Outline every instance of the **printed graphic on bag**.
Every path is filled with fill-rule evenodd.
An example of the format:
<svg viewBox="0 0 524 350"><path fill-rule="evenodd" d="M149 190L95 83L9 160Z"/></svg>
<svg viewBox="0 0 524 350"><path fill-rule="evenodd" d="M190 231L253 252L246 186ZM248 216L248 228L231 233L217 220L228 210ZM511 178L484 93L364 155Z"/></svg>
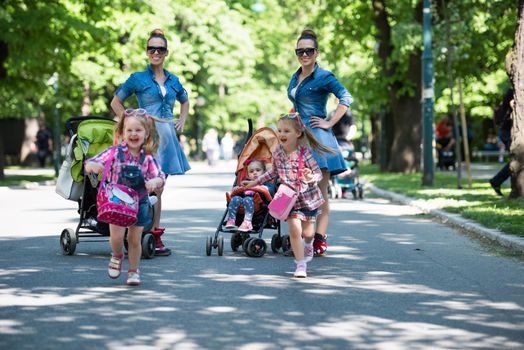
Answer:
<svg viewBox="0 0 524 350"><path fill-rule="evenodd" d="M137 222L138 206L138 195L136 191L125 186L117 184L107 184L101 183L97 197L98 220L123 227L128 227L133 225Z"/></svg>
<svg viewBox="0 0 524 350"><path fill-rule="evenodd" d="M127 193L116 187L114 187L110 190L113 196L109 199L113 202L116 203L120 203L120 201L131 205L135 203L135 201L133 197L132 197Z"/></svg>

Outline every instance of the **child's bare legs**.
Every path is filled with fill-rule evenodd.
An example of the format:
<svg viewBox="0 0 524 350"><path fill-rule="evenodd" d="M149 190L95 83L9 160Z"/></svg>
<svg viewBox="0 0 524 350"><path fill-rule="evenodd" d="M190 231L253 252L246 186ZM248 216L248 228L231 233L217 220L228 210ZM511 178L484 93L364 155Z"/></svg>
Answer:
<svg viewBox="0 0 524 350"><path fill-rule="evenodd" d="M304 237L304 241L307 243L311 243L313 241L315 232L315 227L314 222L310 221L301 221L302 227L302 236Z"/></svg>
<svg viewBox="0 0 524 350"><path fill-rule="evenodd" d="M124 242L125 228L117 225L110 224L110 243L113 255L118 256L123 256L123 246Z"/></svg>
<svg viewBox="0 0 524 350"><path fill-rule="evenodd" d="M288 218L287 222L290 235L290 239L291 247L297 262L300 262L304 260L304 249L302 237L302 224L300 219L294 218Z"/></svg>
<svg viewBox="0 0 524 350"><path fill-rule="evenodd" d="M123 250L123 241L125 233L125 228L111 224L110 225L110 244L112 251L112 256L109 263L108 268L108 273L109 277L114 279L119 277L121 273L121 270L124 257Z"/></svg>
<svg viewBox="0 0 524 350"><path fill-rule="evenodd" d="M129 270L137 270L139 263L142 251L141 242L143 227L141 226L133 226L128 229L128 252Z"/></svg>
<svg viewBox="0 0 524 350"><path fill-rule="evenodd" d="M316 228L316 232L320 234L325 237L326 235L329 222L329 216L330 210L329 199L327 191L329 183L330 177L330 173L324 169L322 172L322 179L319 183L320 190L321 190L324 201L323 205L319 208L321 211L317 218Z"/></svg>
<svg viewBox="0 0 524 350"><path fill-rule="evenodd" d="M157 228L160 227L161 207L161 198L163 191L164 188L163 187L159 189L156 189L155 191L157 198L157 203L155 203L155 215L153 228Z"/></svg>
<svg viewBox="0 0 524 350"><path fill-rule="evenodd" d="M128 250L129 270L137 270L142 251L141 244L141 238L143 230L143 226L133 226L128 229ZM125 232L125 228L116 225L110 224L110 243L112 250L114 256L123 256L123 245Z"/></svg>

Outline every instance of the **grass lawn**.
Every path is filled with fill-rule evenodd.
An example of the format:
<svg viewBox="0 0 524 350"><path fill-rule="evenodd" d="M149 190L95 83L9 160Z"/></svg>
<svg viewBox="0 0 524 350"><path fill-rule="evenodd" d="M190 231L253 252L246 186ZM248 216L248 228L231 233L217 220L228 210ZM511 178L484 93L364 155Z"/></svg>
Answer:
<svg viewBox="0 0 524 350"><path fill-rule="evenodd" d="M4 187L15 186L21 185L29 183L50 181L55 179L54 174L48 171L43 173L41 172L36 172L32 173L31 168L25 168L13 166L5 169L5 175L4 179L0 180L0 187ZM8 174L9 170L23 170L19 173L13 174Z"/></svg>
<svg viewBox="0 0 524 350"><path fill-rule="evenodd" d="M360 164L361 179L372 183L379 188L406 195L413 198L423 199L436 206L449 212L457 213L466 218L471 219L487 227L495 228L507 233L524 237L524 197L516 200L509 200L504 197L497 196L486 180L473 180L471 188L467 188L467 181L463 178L463 189L457 189L457 181L455 172L446 173L435 172L434 187L425 187L421 186L422 177L421 173L410 174L390 173L380 173L378 165Z"/></svg>

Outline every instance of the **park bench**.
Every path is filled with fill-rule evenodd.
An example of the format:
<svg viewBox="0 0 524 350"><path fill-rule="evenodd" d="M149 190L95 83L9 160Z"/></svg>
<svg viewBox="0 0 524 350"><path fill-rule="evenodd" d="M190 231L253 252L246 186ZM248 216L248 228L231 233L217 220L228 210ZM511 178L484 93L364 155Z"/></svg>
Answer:
<svg viewBox="0 0 524 350"><path fill-rule="evenodd" d="M505 151L501 153L500 151L496 150L474 150L472 153L472 159L478 159L478 160L487 162L490 161L497 161L500 155L502 154L505 159L509 154L509 152Z"/></svg>

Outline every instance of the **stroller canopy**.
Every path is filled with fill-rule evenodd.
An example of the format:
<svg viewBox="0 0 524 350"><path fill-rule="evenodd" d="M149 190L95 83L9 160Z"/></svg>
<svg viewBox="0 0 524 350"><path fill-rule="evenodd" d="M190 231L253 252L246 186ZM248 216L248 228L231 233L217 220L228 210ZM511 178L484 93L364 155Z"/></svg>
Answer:
<svg viewBox="0 0 524 350"><path fill-rule="evenodd" d="M244 173L245 167L244 163L248 159L253 159L262 160L269 164L272 159L272 153L278 144L278 137L274 130L264 126L263 128L257 129L246 143L239 157L236 172L237 174Z"/></svg>
<svg viewBox="0 0 524 350"><path fill-rule="evenodd" d="M113 144L113 140L115 121L109 119L105 120L97 119L88 120L81 121L78 125L76 137L76 144L73 150L73 160L71 170L71 174L74 181L79 182L83 180L83 174L82 169L84 160L96 155L112 145Z"/></svg>

